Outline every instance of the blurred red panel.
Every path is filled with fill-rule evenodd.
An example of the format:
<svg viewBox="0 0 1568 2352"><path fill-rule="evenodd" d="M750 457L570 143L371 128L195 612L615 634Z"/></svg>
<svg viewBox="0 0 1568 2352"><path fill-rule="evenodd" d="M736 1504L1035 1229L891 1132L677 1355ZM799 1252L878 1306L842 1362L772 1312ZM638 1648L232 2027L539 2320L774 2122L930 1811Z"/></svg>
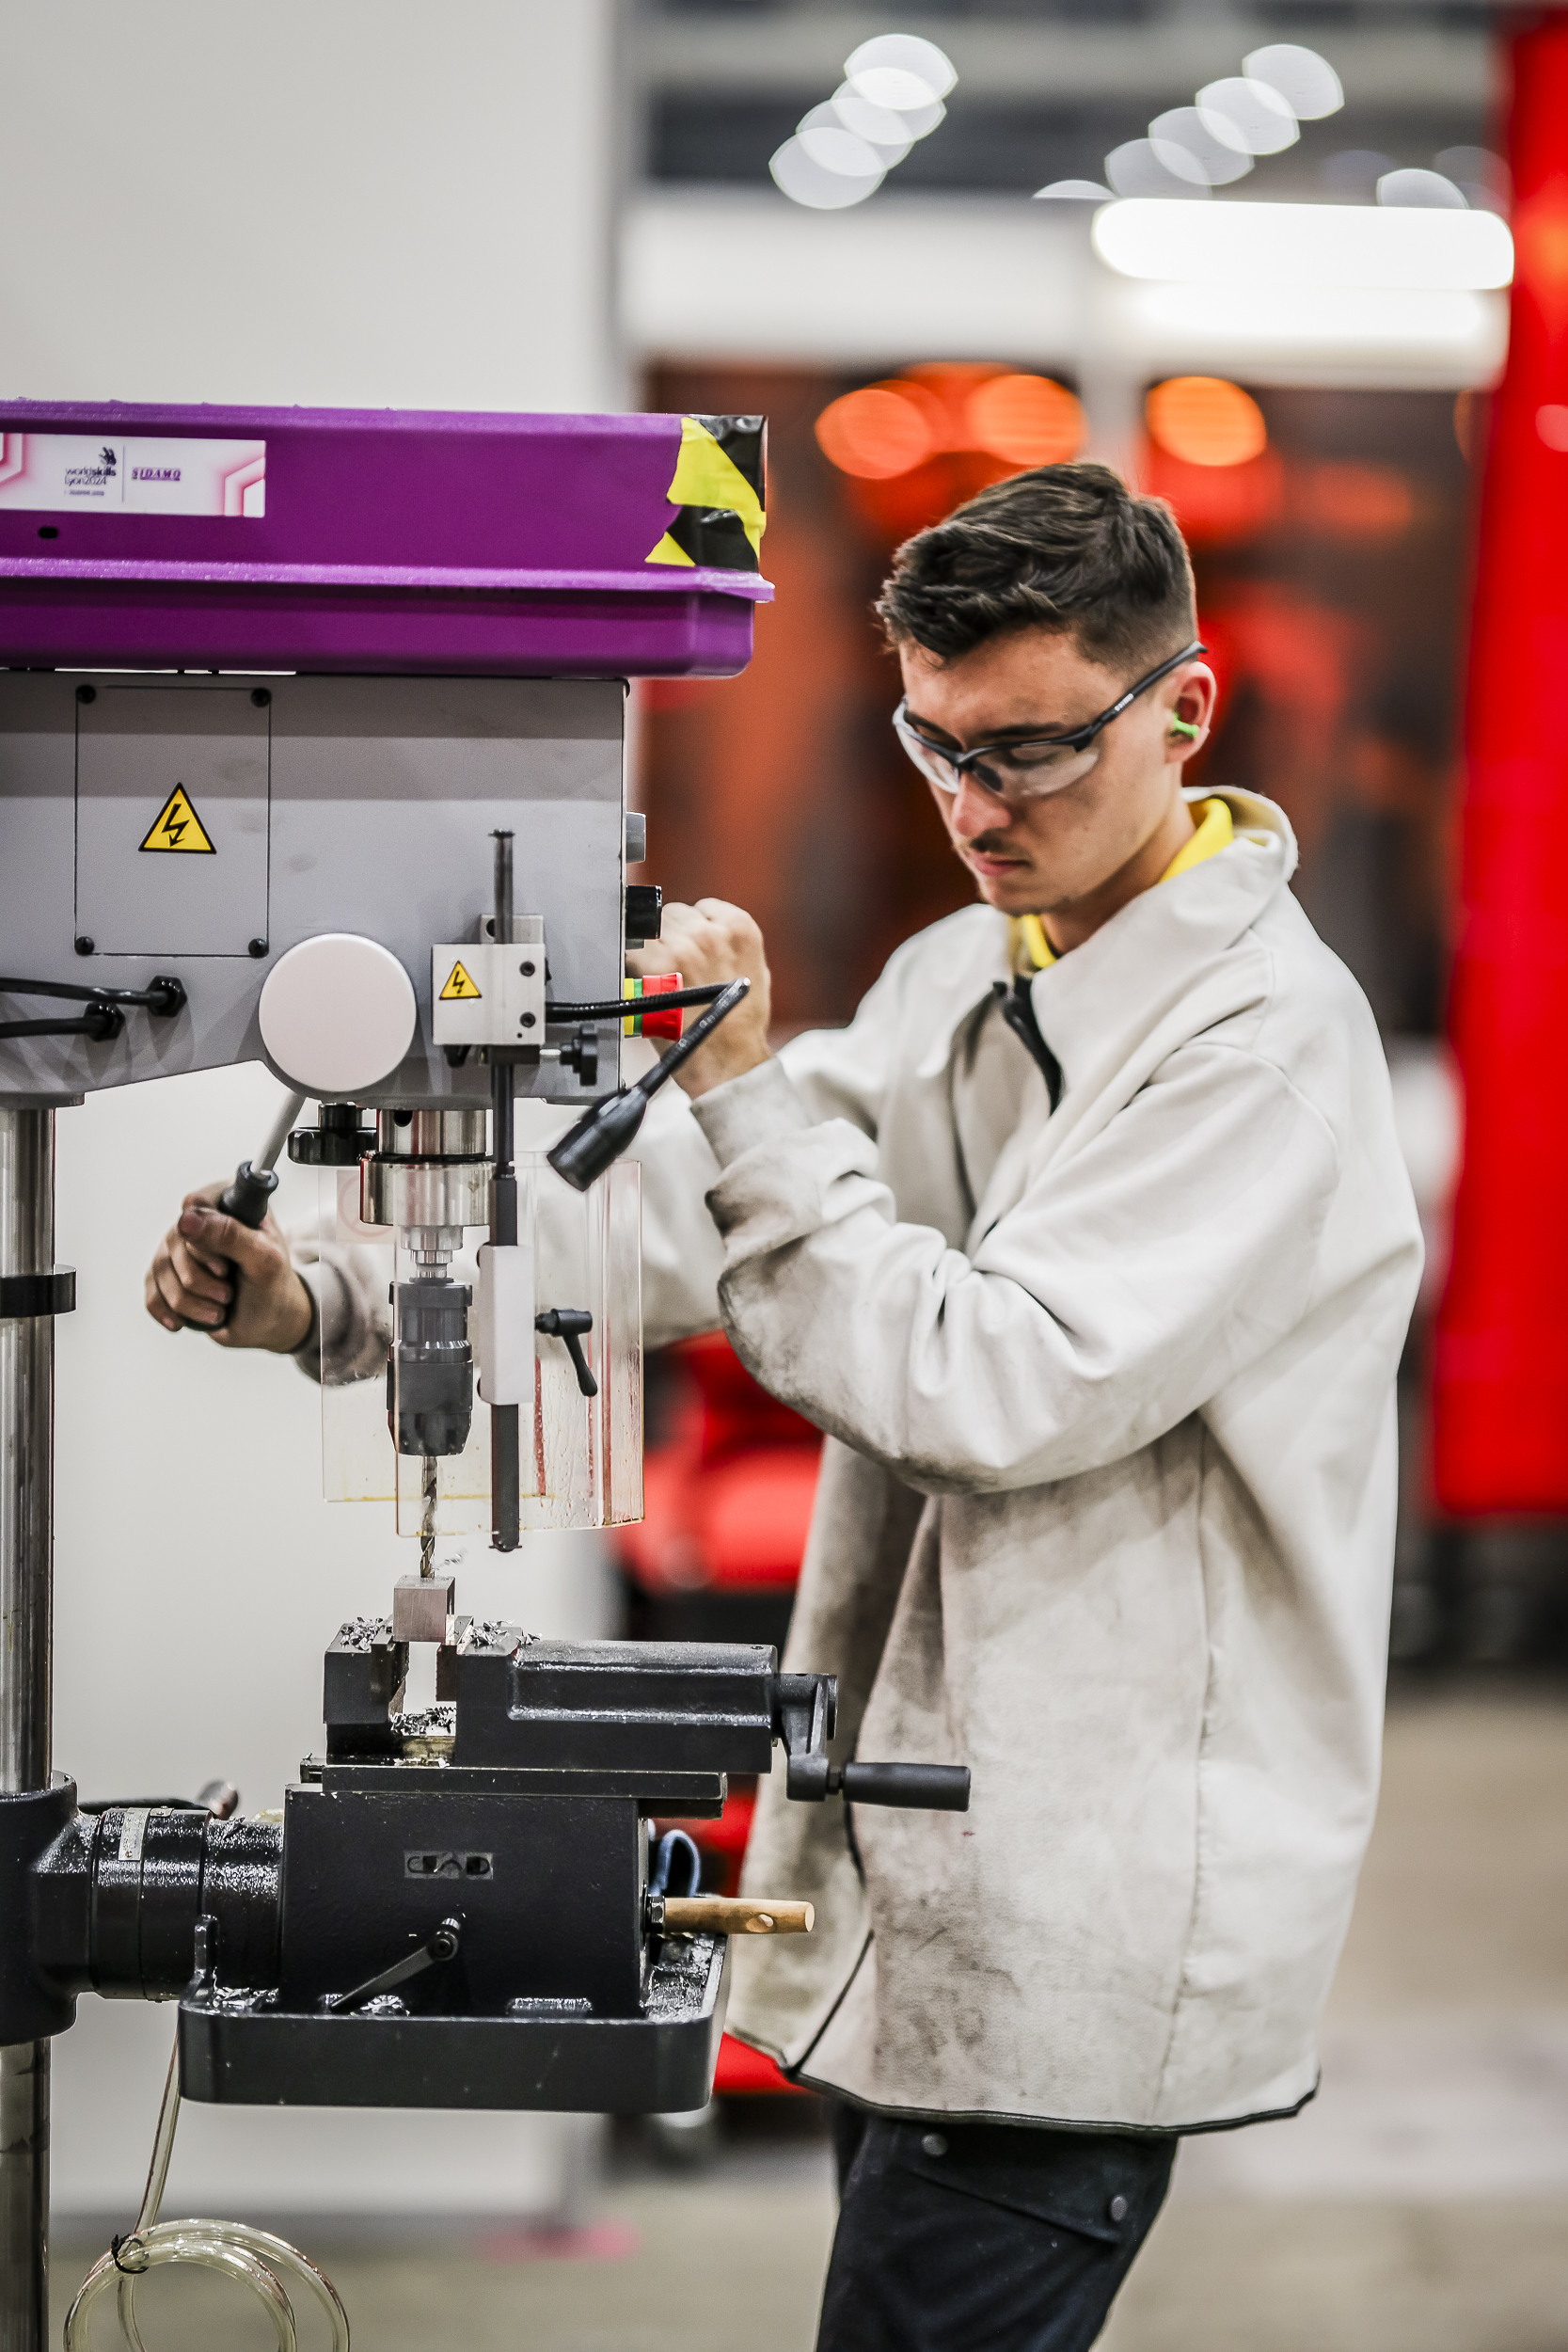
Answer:
<svg viewBox="0 0 1568 2352"><path fill-rule="evenodd" d="M716 2094L787 2092L794 2095L810 2095L783 2076L773 2060L726 2033L722 2038L714 2084Z"/></svg>
<svg viewBox="0 0 1568 2352"><path fill-rule="evenodd" d="M1458 1515L1568 1510L1568 456L1538 431L1538 411L1561 398L1568 380L1568 20L1555 14L1514 41L1510 153L1514 183L1517 257L1508 371L1493 404L1482 504L1470 663L1461 910L1450 1020L1466 1096L1466 1150L1456 1206L1451 1272L1437 1330L1433 1467L1440 1502Z"/></svg>
<svg viewBox="0 0 1568 2352"><path fill-rule="evenodd" d="M721 1333L684 1342L667 1351L667 1363L682 1388L665 1438L647 1453L644 1474L644 1518L619 1531L618 1549L624 1567L645 1591L792 1586L799 1573L816 1495L822 1442L820 1431L759 1388Z"/></svg>

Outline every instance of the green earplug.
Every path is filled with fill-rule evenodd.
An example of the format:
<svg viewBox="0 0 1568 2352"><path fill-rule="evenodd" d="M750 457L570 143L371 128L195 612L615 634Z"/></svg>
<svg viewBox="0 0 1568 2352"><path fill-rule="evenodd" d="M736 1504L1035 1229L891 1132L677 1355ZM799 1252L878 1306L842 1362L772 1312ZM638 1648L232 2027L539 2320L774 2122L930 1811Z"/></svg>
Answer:
<svg viewBox="0 0 1568 2352"><path fill-rule="evenodd" d="M1169 732L1196 740L1201 729L1196 724L1173 717L1169 723Z"/></svg>

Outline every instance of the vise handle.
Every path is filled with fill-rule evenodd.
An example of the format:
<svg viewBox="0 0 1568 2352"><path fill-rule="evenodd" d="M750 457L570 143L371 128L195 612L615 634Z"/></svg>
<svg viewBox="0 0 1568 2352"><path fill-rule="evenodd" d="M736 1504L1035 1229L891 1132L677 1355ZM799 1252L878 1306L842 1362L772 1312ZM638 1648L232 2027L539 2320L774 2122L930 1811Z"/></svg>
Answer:
<svg viewBox="0 0 1568 2352"><path fill-rule="evenodd" d="M716 1932L725 1934L811 1933L816 1914L810 1902L726 1898L703 1895L681 1897L649 1896L649 1927L667 1933Z"/></svg>

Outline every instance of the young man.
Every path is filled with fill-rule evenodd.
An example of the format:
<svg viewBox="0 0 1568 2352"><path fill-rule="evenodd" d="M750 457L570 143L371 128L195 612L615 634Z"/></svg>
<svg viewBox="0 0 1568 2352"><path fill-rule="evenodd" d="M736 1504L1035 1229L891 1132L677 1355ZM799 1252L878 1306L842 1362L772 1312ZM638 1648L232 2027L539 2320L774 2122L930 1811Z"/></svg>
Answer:
<svg viewBox="0 0 1568 2352"><path fill-rule="evenodd" d="M818 2343L828 2352L1087 2346L1160 2205L1180 2133L1294 2111L1316 2086L1315 2029L1344 1933L1375 1801L1395 1498L1394 1382L1421 1251L1376 1031L1362 995L1288 893L1295 845L1280 810L1243 792L1188 799L1181 777L1213 711L1185 550L1169 512L1094 465L1051 467L994 487L902 549L879 608L905 685L895 721L980 900L900 948L847 1028L768 1050L767 962L755 925L718 900L668 912L662 946L633 961L705 981L748 974L753 989L643 1129L650 1338L722 1324L758 1379L829 1433L789 1660L841 1677L836 1754L966 1761L974 1775L968 1816L789 1804L765 1782L748 1864L753 1883L816 1902L815 1937L741 1952L731 2025L839 2100L842 2202ZM153 1264L149 1310L172 1327L208 1318L227 1288L202 1261L233 1255L241 1277L227 1344L298 1345L312 1311L277 1241L189 1211ZM364 1347L370 1309L347 1285L327 1307L343 1348Z"/></svg>

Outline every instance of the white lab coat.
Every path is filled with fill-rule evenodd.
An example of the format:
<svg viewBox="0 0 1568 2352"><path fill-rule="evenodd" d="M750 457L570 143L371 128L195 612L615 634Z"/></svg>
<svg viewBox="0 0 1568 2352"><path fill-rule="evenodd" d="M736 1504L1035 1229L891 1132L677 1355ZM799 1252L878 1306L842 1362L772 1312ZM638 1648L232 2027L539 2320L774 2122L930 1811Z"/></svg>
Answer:
<svg viewBox="0 0 1568 2352"><path fill-rule="evenodd" d="M1059 1108L990 993L1009 975L1006 919L975 906L901 947L847 1029L799 1037L776 1059L691 1104L669 1087L643 1127L645 1294L650 1343L722 1323L755 1376L829 1434L786 1663L839 1676L838 1756L967 1762L974 1798L967 1816L786 1802L782 1770L762 1783L746 1885L816 1905L815 1935L739 1947L731 2026L814 2083L886 2110L1175 2130L1291 2110L1314 2090L1316 2028L1344 1934L1375 1805L1395 1510L1394 1381L1422 1249L1377 1032L1363 995L1287 890L1296 849L1283 813L1261 798L1227 792L1238 837L1216 856L1145 894L1031 983L1037 1022L1066 1077ZM350 1268L333 1303L334 1355L350 1363L383 1309Z"/></svg>
<svg viewBox="0 0 1568 2352"><path fill-rule="evenodd" d="M1366 1000L1287 890L1296 849L1283 813L1261 798L1227 792L1238 837L1220 854L1144 895L1031 983L1037 1022L1066 1076L1059 1108L990 994L1008 971L1006 920L983 906L948 917L898 950L847 1030L798 1038L773 1061L689 1105L670 1088L643 1134L649 1340L710 1326L716 1310L754 1375L829 1434L786 1663L839 1675L838 1756L968 1762L974 1801L963 1816L803 1804L764 1781L747 1867L748 1888L816 1902L816 1935L739 1948L731 2026L813 2082L884 2110L1177 2129L1291 2110L1316 2084L1315 2031L1345 1931L1376 1798L1396 1490L1394 1381L1422 1256L1380 1043Z"/></svg>

